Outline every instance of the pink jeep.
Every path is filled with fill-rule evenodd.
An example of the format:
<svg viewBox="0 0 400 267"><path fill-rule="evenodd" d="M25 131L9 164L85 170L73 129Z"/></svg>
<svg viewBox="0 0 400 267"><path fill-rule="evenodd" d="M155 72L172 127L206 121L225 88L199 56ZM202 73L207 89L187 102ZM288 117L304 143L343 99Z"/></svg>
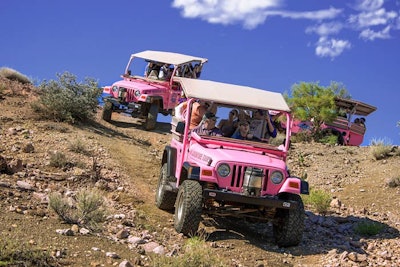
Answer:
<svg viewBox="0 0 400 267"><path fill-rule="evenodd" d="M358 146L362 144L366 130L365 117L374 112L377 108L368 104L355 100L336 97L335 102L337 109L343 112L343 117L339 116L331 122L325 122L321 125L321 129L325 132L335 134L338 138L337 143L341 145ZM294 120L292 127L292 133L296 134L303 131L308 131L313 127L312 122L304 121Z"/></svg>
<svg viewBox="0 0 400 267"><path fill-rule="evenodd" d="M174 225L177 232L189 235L196 233L203 214L214 216L230 216L271 221L273 225L273 233L278 246L289 246L298 245L302 238L304 226L304 208L300 194L308 194L308 183L290 175L285 161L288 153L290 134L291 117L289 108L281 94L248 87L210 81L181 78L177 79L187 97L187 106L182 120L172 117L172 139L170 145L165 147L161 163L161 169L155 198L156 206L164 210L175 210ZM216 116L224 119L232 108L250 113L261 110L272 112L279 112L286 117L287 131L279 134L275 139L241 140L230 137L203 135L189 129L193 104L198 100L212 102L212 106L217 106ZM203 127L207 122L203 121L199 127Z"/></svg>
<svg viewBox="0 0 400 267"><path fill-rule="evenodd" d="M181 89L178 83L175 82L175 78L179 76L194 78L199 78L203 64L207 62L207 59L169 52L151 51L145 51L136 54L132 54L125 70L125 74L121 76L123 79L114 83L112 86L107 86L103 88L104 102L102 117L105 121L111 121L112 112L130 111L133 116L145 119L144 127L147 130L155 129L158 113L165 115L170 115L181 97Z"/></svg>

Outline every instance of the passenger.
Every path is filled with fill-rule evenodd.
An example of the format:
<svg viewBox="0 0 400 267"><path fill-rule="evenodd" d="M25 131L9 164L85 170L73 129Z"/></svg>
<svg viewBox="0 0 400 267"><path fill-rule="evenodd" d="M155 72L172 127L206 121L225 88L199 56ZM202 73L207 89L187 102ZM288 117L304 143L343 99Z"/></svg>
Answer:
<svg viewBox="0 0 400 267"><path fill-rule="evenodd" d="M361 123L359 118L356 118L353 123L357 125L361 125L359 124Z"/></svg>
<svg viewBox="0 0 400 267"><path fill-rule="evenodd" d="M246 121L250 121L251 118L250 117L249 111L240 109L238 114L238 118L236 119L234 123L234 127L237 129L239 125L238 126L239 121L246 120Z"/></svg>
<svg viewBox="0 0 400 267"><path fill-rule="evenodd" d="M181 94L181 98L179 100L179 104L175 107L174 111L174 115L179 121L183 121L185 118L185 114L187 106L187 99L184 92L182 90Z"/></svg>
<svg viewBox="0 0 400 267"><path fill-rule="evenodd" d="M250 123L250 132L255 136L258 138L263 139L267 139L271 137L275 138L277 136L277 132L276 129L273 124L270 116L268 111L267 111L265 116L263 110L255 110L253 114L253 118ZM266 125L264 131L263 127L264 123Z"/></svg>
<svg viewBox="0 0 400 267"><path fill-rule="evenodd" d="M144 74L145 77L148 77L153 69L154 69L154 63L150 61L146 66Z"/></svg>
<svg viewBox="0 0 400 267"><path fill-rule="evenodd" d="M250 132L249 122L245 120L241 120L243 121L239 121L238 126L239 124L238 129L231 137L236 139L245 140L257 141L261 141L261 140L252 134Z"/></svg>
<svg viewBox="0 0 400 267"><path fill-rule="evenodd" d="M159 72L158 79L163 80L169 80L172 74L172 72L171 65L166 63L167 64L164 64L161 68Z"/></svg>
<svg viewBox="0 0 400 267"><path fill-rule="evenodd" d="M238 110L234 109L233 109L229 112L228 119L222 119L219 123L217 127L222 130L223 136L228 137L232 136L236 129L235 125L235 121L238 117Z"/></svg>
<svg viewBox="0 0 400 267"><path fill-rule="evenodd" d="M364 127L365 129L366 127L365 122L366 122L365 118L360 118L360 125Z"/></svg>
<svg viewBox="0 0 400 267"><path fill-rule="evenodd" d="M197 64L194 65L193 70L193 78L198 79L200 77L202 69L202 66L201 65L197 63Z"/></svg>
<svg viewBox="0 0 400 267"><path fill-rule="evenodd" d="M210 112L206 112L203 116L202 122L196 127L191 132L195 132L199 135L218 136L222 136L222 133L220 129L215 126L217 118L214 113Z"/></svg>
<svg viewBox="0 0 400 267"><path fill-rule="evenodd" d="M193 103L191 115L191 117L189 129L192 129L199 125L202 120L204 114L208 111L212 112L212 113L216 114L217 108L217 106L206 101L202 100L199 101L194 103Z"/></svg>

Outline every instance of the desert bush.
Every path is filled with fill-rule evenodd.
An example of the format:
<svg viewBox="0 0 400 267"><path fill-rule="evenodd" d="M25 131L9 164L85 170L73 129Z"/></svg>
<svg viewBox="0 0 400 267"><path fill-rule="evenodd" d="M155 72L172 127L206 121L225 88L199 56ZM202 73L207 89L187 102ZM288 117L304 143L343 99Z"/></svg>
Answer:
<svg viewBox="0 0 400 267"><path fill-rule="evenodd" d="M313 140L313 136L310 132L306 131L303 131L291 136L291 141L295 143L306 142L308 143L312 141Z"/></svg>
<svg viewBox="0 0 400 267"><path fill-rule="evenodd" d="M63 168L67 166L69 162L68 161L64 153L57 151L53 153L52 153L50 157L50 166L58 168Z"/></svg>
<svg viewBox="0 0 400 267"><path fill-rule="evenodd" d="M377 160L383 159L388 157L389 156L392 149L392 146L391 141L385 138L381 138L383 139L372 139L370 143L370 152L373 157Z"/></svg>
<svg viewBox="0 0 400 267"><path fill-rule="evenodd" d="M358 234L362 236L373 236L380 233L384 228L384 226L382 223L370 221L361 221L354 226L354 231Z"/></svg>
<svg viewBox="0 0 400 267"><path fill-rule="evenodd" d="M1 238L0 241L0 266L36 266L40 267L51 266L58 266L53 258L48 251L33 248L32 246L18 241L18 240L5 239Z"/></svg>
<svg viewBox="0 0 400 267"><path fill-rule="evenodd" d="M338 144L338 136L334 134L330 134L320 138L318 141L318 142L326 144L334 145Z"/></svg>
<svg viewBox="0 0 400 267"><path fill-rule="evenodd" d="M26 84L31 83L30 79L26 76L15 70L11 68L6 67L2 67L1 69L0 67L0 77L3 77L8 79L11 80L17 81L21 83Z"/></svg>
<svg viewBox="0 0 400 267"><path fill-rule="evenodd" d="M72 224L76 224L82 226L88 227L90 229L95 230L99 228L99 224L105 221L107 212L104 200L102 196L101 192L95 189L86 189L86 188L77 192L75 197L75 201L72 203L66 198L57 193L53 193L49 195L49 207L56 212L56 213L61 219L67 223Z"/></svg>
<svg viewBox="0 0 400 267"><path fill-rule="evenodd" d="M182 254L177 257L168 257L164 256L156 255L152 258L152 266L157 267L165 266L182 267L190 266L217 267L228 266L232 265L225 261L217 254L213 251L211 247L206 244L205 240L201 237L196 236L188 239L182 249Z"/></svg>
<svg viewBox="0 0 400 267"><path fill-rule="evenodd" d="M71 123L78 121L85 121L92 118L96 111L98 104L98 98L101 93L101 91L96 81L91 78L86 78L84 82L80 83L76 81L76 76L65 71L63 74L57 74L58 78L58 81L51 80L50 82L45 81L40 84L38 88L38 92L39 96L38 100L32 103L32 107L36 112L41 114L45 118L51 119L58 122L63 121Z"/></svg>
<svg viewBox="0 0 400 267"><path fill-rule="evenodd" d="M70 151L81 154L86 155L91 155L90 151L87 148L84 143L81 139L74 139L74 141L69 144L69 147Z"/></svg>
<svg viewBox="0 0 400 267"><path fill-rule="evenodd" d="M331 195L327 192L323 190L317 189L313 189L315 190L310 190L310 194L302 196L304 201L305 205L311 206L315 211L321 214L326 214L328 210L332 199Z"/></svg>

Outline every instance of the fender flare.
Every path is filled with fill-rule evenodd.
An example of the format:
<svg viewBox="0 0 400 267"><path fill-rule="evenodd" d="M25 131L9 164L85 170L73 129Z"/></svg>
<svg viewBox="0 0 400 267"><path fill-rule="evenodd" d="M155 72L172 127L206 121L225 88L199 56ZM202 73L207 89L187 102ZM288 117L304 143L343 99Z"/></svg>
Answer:
<svg viewBox="0 0 400 267"><path fill-rule="evenodd" d="M162 164L167 163L167 175L169 176L173 176L175 177L177 155L176 157L176 153L177 154L176 150L177 149L170 146L166 146L163 153Z"/></svg>
<svg viewBox="0 0 400 267"><path fill-rule="evenodd" d="M308 182L305 181L300 179L299 177L288 177L285 181L281 188L280 187L279 193L283 193L300 194L309 194L309 187Z"/></svg>

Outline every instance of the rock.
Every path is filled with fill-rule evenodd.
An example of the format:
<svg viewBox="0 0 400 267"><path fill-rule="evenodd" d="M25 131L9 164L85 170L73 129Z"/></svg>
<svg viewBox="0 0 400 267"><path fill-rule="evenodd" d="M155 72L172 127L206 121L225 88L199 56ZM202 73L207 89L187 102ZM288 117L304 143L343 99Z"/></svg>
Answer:
<svg viewBox="0 0 400 267"><path fill-rule="evenodd" d="M117 266L122 267L134 267L134 265L131 265L133 264L126 260L123 261Z"/></svg>
<svg viewBox="0 0 400 267"><path fill-rule="evenodd" d="M129 235L129 231L125 230L126 229L121 229L118 233L117 231L116 237L119 239L124 239L128 237Z"/></svg>
<svg viewBox="0 0 400 267"><path fill-rule="evenodd" d="M17 181L17 185L19 189L28 190L32 190L33 188L33 187L30 183L22 181Z"/></svg>
<svg viewBox="0 0 400 267"><path fill-rule="evenodd" d="M56 233L63 235L69 236L73 236L74 234L74 232L70 229L58 229L57 228Z"/></svg>
<svg viewBox="0 0 400 267"><path fill-rule="evenodd" d="M23 148L23 152L28 153L33 153L35 149L34 148L33 144L31 143L26 144Z"/></svg>
<svg viewBox="0 0 400 267"><path fill-rule="evenodd" d="M154 249L159 246L159 244L155 242L152 241L142 245L142 247L145 251L146 253L153 252Z"/></svg>
<svg viewBox="0 0 400 267"><path fill-rule="evenodd" d="M120 258L118 254L114 252L106 252L106 257L108 257L114 259L119 259Z"/></svg>
<svg viewBox="0 0 400 267"><path fill-rule="evenodd" d="M7 165L7 172L13 174L18 172L22 170L23 169L22 160L18 159L12 159Z"/></svg>

